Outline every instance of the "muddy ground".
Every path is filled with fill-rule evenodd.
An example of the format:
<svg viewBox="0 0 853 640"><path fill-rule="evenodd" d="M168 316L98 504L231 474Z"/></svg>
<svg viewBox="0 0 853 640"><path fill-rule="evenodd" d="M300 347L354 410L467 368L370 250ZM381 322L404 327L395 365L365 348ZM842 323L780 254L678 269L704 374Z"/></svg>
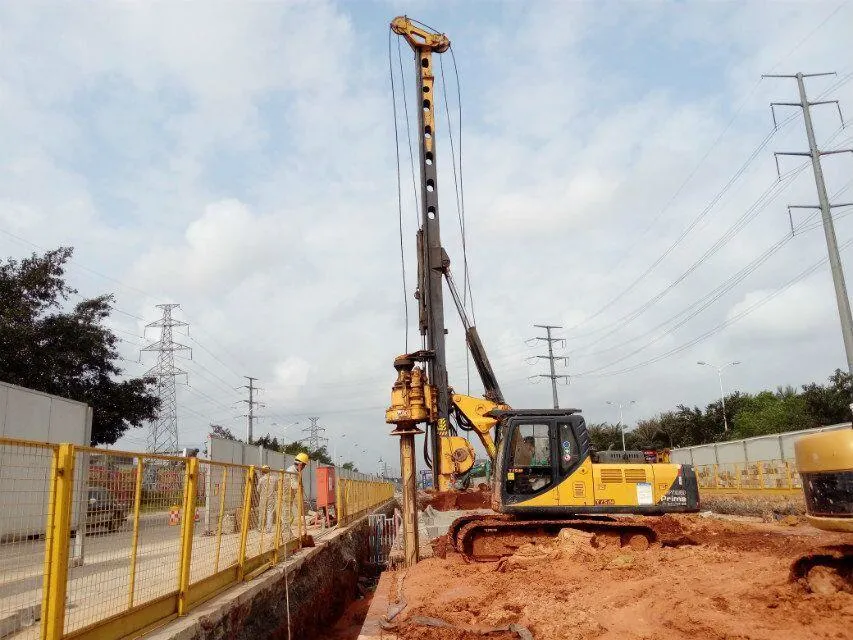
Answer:
<svg viewBox="0 0 853 640"><path fill-rule="evenodd" d="M428 559L390 581L402 594L407 606L395 617L397 636L406 640L507 640L522 637L516 630L482 635L476 632L515 624L529 631L535 640L698 639L731 640L760 639L775 640L848 639L853 637L853 595L815 574L812 587L825 593L813 593L805 582L789 582L789 567L795 558L825 545L845 543L843 535L821 532L791 518L789 524L753 522L735 516L707 517L692 515L673 518L697 544L670 548L654 546L644 551L607 546L595 549L588 535L565 530L557 540L520 548L515 555L498 563L466 564L459 555ZM441 620L454 628L434 628ZM391 592L389 602L397 602L397 594Z"/></svg>
<svg viewBox="0 0 853 640"><path fill-rule="evenodd" d="M357 640L372 600L372 593L368 593L366 596L355 600L349 604L347 608L334 626L325 631L314 636L312 640Z"/></svg>

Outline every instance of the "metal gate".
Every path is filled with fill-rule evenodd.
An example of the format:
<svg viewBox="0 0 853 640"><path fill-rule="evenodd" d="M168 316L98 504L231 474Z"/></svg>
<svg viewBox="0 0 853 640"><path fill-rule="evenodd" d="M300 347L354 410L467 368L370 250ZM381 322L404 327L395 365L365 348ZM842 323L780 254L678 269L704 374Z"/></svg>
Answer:
<svg viewBox="0 0 853 640"><path fill-rule="evenodd" d="M383 514L371 514L368 516L369 530L369 556L368 563L374 565L379 565L383 566L387 565L389 554L397 534L398 526L397 518L393 516L387 516Z"/></svg>

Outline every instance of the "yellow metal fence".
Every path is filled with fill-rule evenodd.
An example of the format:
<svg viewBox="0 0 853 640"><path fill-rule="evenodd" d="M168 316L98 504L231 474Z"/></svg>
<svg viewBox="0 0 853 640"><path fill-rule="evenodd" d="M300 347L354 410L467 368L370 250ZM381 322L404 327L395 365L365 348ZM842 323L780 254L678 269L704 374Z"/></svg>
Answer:
<svg viewBox="0 0 853 640"><path fill-rule="evenodd" d="M300 548L303 534L307 533L302 478L284 471L180 457L0 438L0 638L30 639L95 638L109 640L137 633L178 616L237 582L254 577ZM337 508L340 524L347 524L394 496L392 483L345 479L338 482Z"/></svg>
<svg viewBox="0 0 853 640"><path fill-rule="evenodd" d="M344 479L338 479L336 487L336 510L339 525L346 525L363 516L376 506L394 498L394 484L387 482Z"/></svg>
<svg viewBox="0 0 853 640"><path fill-rule="evenodd" d="M118 638L181 614L233 583L256 574L298 549L305 530L301 479L280 469L265 473L257 468L188 458L103 450L72 445L0 439L0 638Z"/></svg>
<svg viewBox="0 0 853 640"><path fill-rule="evenodd" d="M801 481L794 462L778 459L749 462L699 465L695 466L700 492L709 493L759 493L796 494L802 491Z"/></svg>

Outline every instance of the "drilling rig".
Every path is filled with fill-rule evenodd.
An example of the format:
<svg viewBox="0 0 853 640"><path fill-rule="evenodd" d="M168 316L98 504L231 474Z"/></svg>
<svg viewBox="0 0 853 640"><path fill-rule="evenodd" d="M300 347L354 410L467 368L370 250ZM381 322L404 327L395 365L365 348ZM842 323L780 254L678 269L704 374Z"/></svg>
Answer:
<svg viewBox="0 0 853 640"><path fill-rule="evenodd" d="M409 43L415 57L421 189L420 228L417 233L418 281L415 296L418 301L420 331L425 340L425 349L398 356L393 363L397 374L385 422L396 425L392 434L401 436L401 463L404 479L414 493L413 453L415 436L424 432L418 426L426 425L425 460L432 470L433 486L440 491L451 491L455 481L472 468L475 458L474 448L457 430L476 433L492 463L492 508L496 514L471 514L455 521L449 533L453 546L471 560L492 560L512 553L520 544L551 536L568 527L616 538L620 544L641 547L660 540L653 518L625 518L620 515L656 515L700 510L696 474L690 465L595 460L585 421L578 409L513 409L507 404L475 326L470 320L451 273L449 257L441 244L437 172L434 57L450 49L448 37L404 16L391 21L391 30ZM465 331L466 344L483 386L483 397L457 394L448 382L443 294L445 285L451 295ZM403 511L414 513L410 497ZM411 542L416 547L416 531Z"/></svg>

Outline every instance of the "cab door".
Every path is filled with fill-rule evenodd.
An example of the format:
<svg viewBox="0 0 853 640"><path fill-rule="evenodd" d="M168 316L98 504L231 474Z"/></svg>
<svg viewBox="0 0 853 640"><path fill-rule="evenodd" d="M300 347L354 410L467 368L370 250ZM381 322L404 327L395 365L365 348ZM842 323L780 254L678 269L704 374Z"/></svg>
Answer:
<svg viewBox="0 0 853 640"><path fill-rule="evenodd" d="M564 506L586 506L594 504L592 469L591 457L580 448L575 429L582 419L578 416L569 416L557 420L554 432L557 458L556 468L558 480L559 505Z"/></svg>
<svg viewBox="0 0 853 640"><path fill-rule="evenodd" d="M555 466L554 436L555 430L553 417L518 417L511 421L506 433L506 441L501 444L505 457L504 476L501 480L503 501L507 505L514 505L520 507L554 507L559 505L559 499Z"/></svg>

